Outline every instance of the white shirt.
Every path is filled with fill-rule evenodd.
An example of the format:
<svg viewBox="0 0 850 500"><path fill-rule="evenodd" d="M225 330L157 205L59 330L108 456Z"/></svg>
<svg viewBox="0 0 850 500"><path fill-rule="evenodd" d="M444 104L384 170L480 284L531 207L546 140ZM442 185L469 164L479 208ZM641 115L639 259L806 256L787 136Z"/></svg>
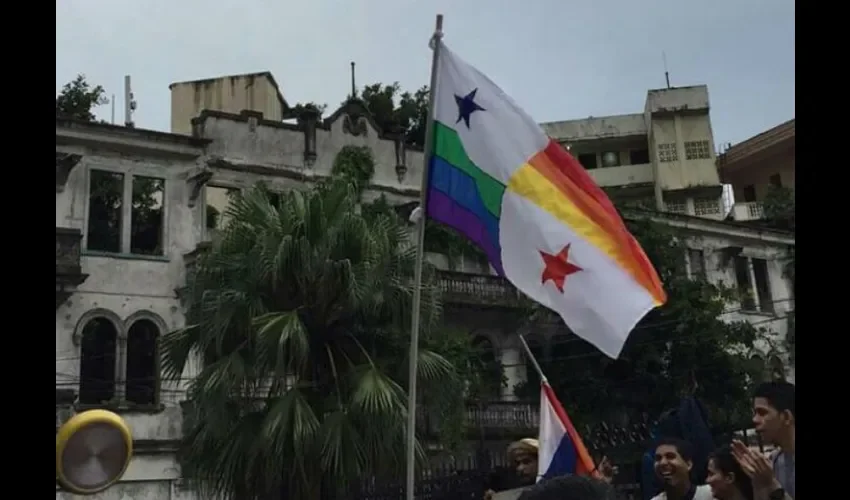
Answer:
<svg viewBox="0 0 850 500"><path fill-rule="evenodd" d="M714 500L711 490L710 485L701 485L697 486L693 500ZM667 496L665 492L663 492L658 495L652 498L652 500L667 500Z"/></svg>

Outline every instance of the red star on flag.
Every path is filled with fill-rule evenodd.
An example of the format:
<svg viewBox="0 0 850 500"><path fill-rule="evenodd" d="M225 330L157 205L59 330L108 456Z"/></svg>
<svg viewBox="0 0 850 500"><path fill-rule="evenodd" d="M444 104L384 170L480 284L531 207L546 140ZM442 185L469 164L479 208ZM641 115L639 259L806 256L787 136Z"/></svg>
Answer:
<svg viewBox="0 0 850 500"><path fill-rule="evenodd" d="M567 244L556 256L543 251L539 251L545 265L541 278L543 284L551 280L559 292L563 293L563 288L566 277L584 269L573 264L568 261L569 256L570 244Z"/></svg>

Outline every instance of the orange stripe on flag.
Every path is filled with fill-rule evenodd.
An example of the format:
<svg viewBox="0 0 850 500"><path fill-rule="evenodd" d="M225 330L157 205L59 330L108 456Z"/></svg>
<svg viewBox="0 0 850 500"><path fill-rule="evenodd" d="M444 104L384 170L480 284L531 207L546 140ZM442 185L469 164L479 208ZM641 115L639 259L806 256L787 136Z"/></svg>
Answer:
<svg viewBox="0 0 850 500"><path fill-rule="evenodd" d="M613 249L616 254L616 260L624 264L626 269L653 297L658 304L666 303L666 295L657 272L638 243L629 232L617 211L607 196L578 162L556 142L550 139L546 148L532 157L529 163L554 186L603 232L613 240Z"/></svg>

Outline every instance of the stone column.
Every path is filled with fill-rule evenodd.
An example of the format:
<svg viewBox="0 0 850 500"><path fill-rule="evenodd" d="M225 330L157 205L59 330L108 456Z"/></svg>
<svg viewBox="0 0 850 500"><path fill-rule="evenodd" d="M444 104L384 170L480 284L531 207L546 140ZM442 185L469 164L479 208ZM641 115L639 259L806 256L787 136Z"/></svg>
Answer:
<svg viewBox="0 0 850 500"><path fill-rule="evenodd" d="M388 134L394 141L395 165L395 171L397 179L400 185L404 182L408 169L406 163L406 149L404 128L399 125L395 124L389 129Z"/></svg>
<svg viewBox="0 0 850 500"><path fill-rule="evenodd" d="M313 165L317 157L316 135L316 131L318 123L319 114L318 110L309 106L304 108L297 118L299 126L302 128L304 135L304 160L305 166L309 167Z"/></svg>
<svg viewBox="0 0 850 500"><path fill-rule="evenodd" d="M521 348L517 340L512 340L509 344L502 347L500 354L500 361L502 365L506 383L502 388L502 399L506 401L516 401L515 388L526 381L526 367ZM514 335L511 339L515 339Z"/></svg>
<svg viewBox="0 0 850 500"><path fill-rule="evenodd" d="M755 310L761 312L761 306L758 288L754 271L752 260L750 257L746 257L747 266L752 293L755 305Z"/></svg>

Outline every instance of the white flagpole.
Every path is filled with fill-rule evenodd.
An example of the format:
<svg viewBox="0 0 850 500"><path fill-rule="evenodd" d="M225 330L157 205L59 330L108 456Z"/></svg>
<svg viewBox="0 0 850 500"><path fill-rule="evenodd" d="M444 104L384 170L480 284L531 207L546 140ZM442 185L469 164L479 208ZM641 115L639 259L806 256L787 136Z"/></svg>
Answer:
<svg viewBox="0 0 850 500"><path fill-rule="evenodd" d="M541 385L548 382L548 380L545 376L538 362L529 347L523 334L518 334L520 340L523 346L525 352L528 358L531 362L534 368L537 372L539 376L541 381Z"/></svg>
<svg viewBox="0 0 850 500"><path fill-rule="evenodd" d="M433 127L438 58L441 44L443 15L437 14L435 31L431 41L433 48L428 115L426 125L421 188L418 222L417 249L414 276L414 288L412 302L412 310L409 363L408 414L406 433L406 500L415 500L416 419L418 358L422 276L424 257L424 241L425 233L429 161L433 146Z"/></svg>

